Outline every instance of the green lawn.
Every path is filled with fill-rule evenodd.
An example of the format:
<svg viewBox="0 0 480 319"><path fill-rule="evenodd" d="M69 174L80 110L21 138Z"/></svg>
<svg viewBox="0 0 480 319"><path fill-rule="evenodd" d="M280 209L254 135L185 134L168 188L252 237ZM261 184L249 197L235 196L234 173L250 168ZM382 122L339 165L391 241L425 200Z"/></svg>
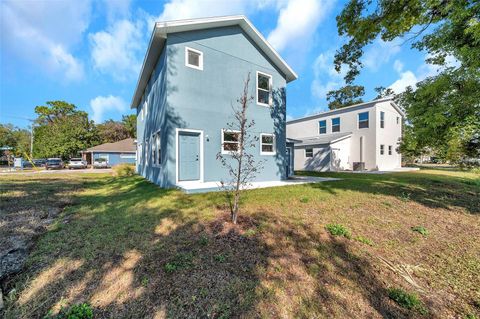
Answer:
<svg viewBox="0 0 480 319"><path fill-rule="evenodd" d="M163 190L137 176L129 177L72 174L68 177L10 175L0 178L7 201L32 205L46 195L35 190L43 183L67 189L68 205L45 234L40 237L31 254L25 271L4 283L4 293L16 288L7 298L5 318L40 318L49 312L55 314L60 308L86 302L93 308L95 318L162 318L166 317L243 318L259 317L264 318L381 318L451 317L480 318L480 176L470 172L439 170L423 170L417 172L382 175L337 173L315 174L343 178L339 181L247 191L244 196L238 226L230 224L224 195L217 193L187 195L175 190Z"/></svg>

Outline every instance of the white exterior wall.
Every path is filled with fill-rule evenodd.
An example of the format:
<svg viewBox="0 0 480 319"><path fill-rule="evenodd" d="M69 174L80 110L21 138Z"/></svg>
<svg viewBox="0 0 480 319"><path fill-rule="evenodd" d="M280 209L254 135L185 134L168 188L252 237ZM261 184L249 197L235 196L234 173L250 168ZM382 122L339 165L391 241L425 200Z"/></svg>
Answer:
<svg viewBox="0 0 480 319"><path fill-rule="evenodd" d="M348 132L352 133L351 137L331 145L332 148L340 148L340 154L342 165L342 169L349 170L353 170L353 162L361 162L360 149L360 141L363 140L363 161L367 170L386 170L401 167L401 155L396 152L401 135L402 123L402 116L391 104L389 100L337 110L323 115L321 114L297 121L287 122L287 137L300 140L324 135L319 133L319 121L323 120L327 120L327 130L326 134L332 134L332 125L331 120L340 116L340 133L344 133ZM296 146L295 153L295 169L298 170L306 169L304 153L304 145L300 149ZM358 129L358 114L369 111L369 128ZM385 129L380 129L380 111L385 111ZM385 155L380 156L380 144L385 144ZM392 145L393 150L391 156L388 155L388 145ZM326 145L318 146L314 147L314 151L324 149ZM400 117L398 126L396 123L396 116ZM347 161L344 166L343 161Z"/></svg>
<svg viewBox="0 0 480 319"><path fill-rule="evenodd" d="M332 152L330 162L331 162L330 169L332 171L350 170L352 166L352 162L350 158L351 148L351 137L349 137L336 142L332 143L330 147Z"/></svg>
<svg viewBox="0 0 480 319"><path fill-rule="evenodd" d="M303 146L295 148L294 159L294 169L297 170L320 171L329 171L330 155L330 149L329 145L316 145L314 146ZM308 147L308 149L313 148L313 157L309 158L305 157L305 151Z"/></svg>
<svg viewBox="0 0 480 319"><path fill-rule="evenodd" d="M399 145L399 141L402 135L402 117L395 108L390 105L392 104L386 102L376 104L376 109L378 126L376 132L376 144L377 146L376 159L378 170L390 170L396 168L401 167L401 155L396 151ZM380 128L380 113L381 111L385 112L385 124L384 128ZM380 146L381 144L385 145L385 151L384 155L380 155ZM392 155L388 155L388 145L392 146ZM397 125L397 117L400 119Z"/></svg>

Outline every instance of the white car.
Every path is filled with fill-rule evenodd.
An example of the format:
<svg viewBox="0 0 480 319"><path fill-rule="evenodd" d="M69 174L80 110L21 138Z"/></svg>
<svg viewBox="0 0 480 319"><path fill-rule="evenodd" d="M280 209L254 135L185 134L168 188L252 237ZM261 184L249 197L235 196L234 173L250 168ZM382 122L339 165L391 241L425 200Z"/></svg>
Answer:
<svg viewBox="0 0 480 319"><path fill-rule="evenodd" d="M94 160L93 167L94 168L108 168L110 167L108 161L104 158L97 158Z"/></svg>
<svg viewBox="0 0 480 319"><path fill-rule="evenodd" d="M87 168L87 162L83 160L81 159L83 158L71 158L68 164L67 165L69 169L83 169Z"/></svg>

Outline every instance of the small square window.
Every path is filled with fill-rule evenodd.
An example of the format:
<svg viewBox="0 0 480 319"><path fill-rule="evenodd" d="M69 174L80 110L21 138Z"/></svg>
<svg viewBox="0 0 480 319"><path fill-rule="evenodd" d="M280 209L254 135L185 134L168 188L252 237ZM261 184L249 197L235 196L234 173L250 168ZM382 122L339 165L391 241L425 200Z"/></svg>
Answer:
<svg viewBox="0 0 480 319"><path fill-rule="evenodd" d="M313 150L312 148L309 148L305 149L305 157L308 158L312 158L313 156Z"/></svg>
<svg viewBox="0 0 480 319"><path fill-rule="evenodd" d="M185 65L192 68L200 70L203 70L203 52L187 47L185 47Z"/></svg>
<svg viewBox="0 0 480 319"><path fill-rule="evenodd" d="M369 114L368 112L358 113L358 120L359 124L358 125L359 129L364 128L368 128L369 126Z"/></svg>
<svg viewBox="0 0 480 319"><path fill-rule="evenodd" d="M261 155L271 155L275 154L275 136L272 134L261 134Z"/></svg>
<svg viewBox="0 0 480 319"><path fill-rule="evenodd" d="M392 151L393 149L392 145L389 145L388 148L388 155L392 155Z"/></svg>
<svg viewBox="0 0 480 319"><path fill-rule="evenodd" d="M340 132L340 118L333 118L332 121L332 132Z"/></svg>
<svg viewBox="0 0 480 319"><path fill-rule="evenodd" d="M380 146L380 155L384 155L385 149L385 147L382 143Z"/></svg>

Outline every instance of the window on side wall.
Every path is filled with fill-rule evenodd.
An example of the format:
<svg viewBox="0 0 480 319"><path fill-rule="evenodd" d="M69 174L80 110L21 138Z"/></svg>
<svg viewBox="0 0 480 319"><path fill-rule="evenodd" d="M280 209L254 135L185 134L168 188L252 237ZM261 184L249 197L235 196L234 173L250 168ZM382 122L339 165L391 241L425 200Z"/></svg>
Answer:
<svg viewBox="0 0 480 319"><path fill-rule="evenodd" d="M322 120L320 121L319 122L319 134L326 134L327 130L327 127L326 120Z"/></svg>
<svg viewBox="0 0 480 319"><path fill-rule="evenodd" d="M199 70L203 70L203 52L187 47L185 47L185 65L188 67L193 68Z"/></svg>
<svg viewBox="0 0 480 319"><path fill-rule="evenodd" d="M335 132L340 132L340 118L333 118L332 121L332 133Z"/></svg>
<svg viewBox="0 0 480 319"><path fill-rule="evenodd" d="M397 115L396 120L397 125L398 125L400 121L399 122L399 118Z"/></svg>
<svg viewBox="0 0 480 319"><path fill-rule="evenodd" d="M139 143L137 147L137 164L141 164L140 163L142 159L142 143Z"/></svg>
<svg viewBox="0 0 480 319"><path fill-rule="evenodd" d="M369 126L369 114L368 112L358 113L358 125L359 129L366 128L370 127Z"/></svg>
<svg viewBox="0 0 480 319"><path fill-rule="evenodd" d="M258 72L257 73L256 89L257 97L256 95L257 100L257 104L269 107L272 103L272 76L264 73Z"/></svg>
<svg viewBox="0 0 480 319"><path fill-rule="evenodd" d="M261 155L274 155L275 153L275 138L274 134L268 134L262 133L260 137L261 139Z"/></svg>
<svg viewBox="0 0 480 319"><path fill-rule="evenodd" d="M154 166L157 166L161 164L161 151L160 136L160 132L157 132L152 135L152 141L151 145L152 149L152 162Z"/></svg>
<svg viewBox="0 0 480 319"><path fill-rule="evenodd" d="M312 158L313 156L313 149L311 148L306 148L305 151L305 157L308 158Z"/></svg>
<svg viewBox="0 0 480 319"><path fill-rule="evenodd" d="M380 155L384 155L385 149L385 147L382 143L380 146Z"/></svg>
<svg viewBox="0 0 480 319"><path fill-rule="evenodd" d="M226 130L222 130L222 148L221 150L223 154L234 153L232 152L237 152L239 147L239 139L240 133L237 131Z"/></svg>
<svg viewBox="0 0 480 319"><path fill-rule="evenodd" d="M384 128L385 126L385 112L381 111L380 114L380 128Z"/></svg>
<svg viewBox="0 0 480 319"><path fill-rule="evenodd" d="M388 148L388 155L392 155L392 151L393 149L392 145L389 145Z"/></svg>

